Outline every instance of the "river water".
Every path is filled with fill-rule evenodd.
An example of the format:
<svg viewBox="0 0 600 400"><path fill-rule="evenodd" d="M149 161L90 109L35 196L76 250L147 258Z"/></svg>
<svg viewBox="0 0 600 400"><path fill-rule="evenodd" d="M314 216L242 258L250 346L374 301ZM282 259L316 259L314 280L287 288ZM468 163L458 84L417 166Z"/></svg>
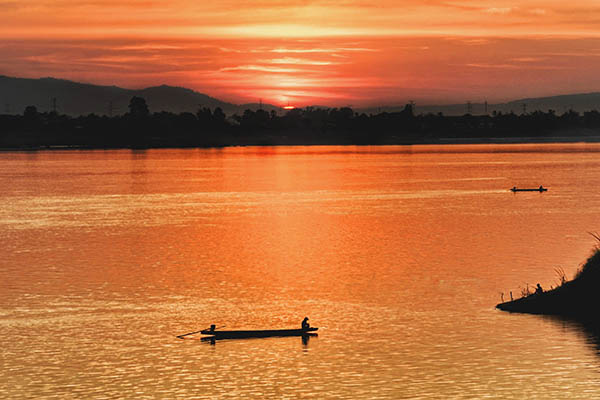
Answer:
<svg viewBox="0 0 600 400"><path fill-rule="evenodd" d="M600 398L600 348L597 339L578 324L546 317L497 312L495 304L539 282L545 289L558 282L558 267L570 278L596 245L588 233L600 230L600 144L546 144L542 145L482 145L358 147L256 147L220 149L8 152L0 153L0 349L0 398L261 398L378 399L497 398ZM228 340L210 344L193 335L182 341L175 336L216 324L233 329L296 328L306 315L319 330L319 337ZM511 186L536 187L542 184L550 190L544 193L510 193Z"/></svg>

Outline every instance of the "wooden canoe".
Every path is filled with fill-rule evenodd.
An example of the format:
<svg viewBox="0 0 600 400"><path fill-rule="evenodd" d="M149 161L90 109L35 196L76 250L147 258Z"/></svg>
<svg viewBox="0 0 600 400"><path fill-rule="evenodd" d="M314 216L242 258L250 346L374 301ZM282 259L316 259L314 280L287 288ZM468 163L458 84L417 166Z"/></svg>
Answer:
<svg viewBox="0 0 600 400"><path fill-rule="evenodd" d="M290 329L268 330L216 330L206 329L199 332L204 335L209 335L213 338L218 339L253 338L274 337L297 336L309 335L310 333L319 330L315 327L304 329Z"/></svg>
<svg viewBox="0 0 600 400"><path fill-rule="evenodd" d="M544 192L548 190L547 188L511 188L510 190L513 192Z"/></svg>

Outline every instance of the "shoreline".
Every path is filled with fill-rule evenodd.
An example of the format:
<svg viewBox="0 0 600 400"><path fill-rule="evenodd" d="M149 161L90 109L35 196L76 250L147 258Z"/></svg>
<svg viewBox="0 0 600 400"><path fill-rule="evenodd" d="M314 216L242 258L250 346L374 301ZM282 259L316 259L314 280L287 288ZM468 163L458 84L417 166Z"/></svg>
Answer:
<svg viewBox="0 0 600 400"><path fill-rule="evenodd" d="M384 143L363 143L341 142L289 141L283 140L271 141L259 140L236 143L218 144L207 146L175 144L159 144L144 146L124 145L120 146L106 145L50 145L7 147L0 147L0 152L56 151L67 150L139 150L162 149L221 149L231 147L266 147L289 146L377 146L450 145L523 144L591 144L600 143L600 136L549 136L545 137L504 137L482 138L441 138L433 140L411 141L397 141L391 140Z"/></svg>
<svg viewBox="0 0 600 400"><path fill-rule="evenodd" d="M549 290L534 293L524 292L521 298L496 304L496 308L503 311L514 313L553 315L565 317L593 324L600 324L600 316L594 309L600 300L600 293L597 289L600 278L600 247L597 246L572 280L566 280L563 275L558 286ZM600 241L600 237L593 233L594 237Z"/></svg>

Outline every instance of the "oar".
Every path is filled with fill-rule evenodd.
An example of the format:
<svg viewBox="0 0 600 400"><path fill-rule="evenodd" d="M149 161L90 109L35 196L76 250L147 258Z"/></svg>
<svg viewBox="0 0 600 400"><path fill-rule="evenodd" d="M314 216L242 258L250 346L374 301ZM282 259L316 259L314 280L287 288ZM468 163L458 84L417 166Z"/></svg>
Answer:
<svg viewBox="0 0 600 400"><path fill-rule="evenodd" d="M184 334L176 336L177 338L182 339L183 339L183 337L199 333L206 329L207 328L200 330ZM221 326L216 328L214 329L220 329L225 327L227 326Z"/></svg>

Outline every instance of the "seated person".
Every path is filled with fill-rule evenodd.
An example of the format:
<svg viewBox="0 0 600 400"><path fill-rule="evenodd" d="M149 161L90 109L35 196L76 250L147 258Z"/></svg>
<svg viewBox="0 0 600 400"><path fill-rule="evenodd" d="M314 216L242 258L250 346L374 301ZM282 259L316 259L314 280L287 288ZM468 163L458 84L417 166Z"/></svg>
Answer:
<svg viewBox="0 0 600 400"><path fill-rule="evenodd" d="M305 330L309 328L310 326L308 322L308 317L305 317L302 322L302 329Z"/></svg>
<svg viewBox="0 0 600 400"><path fill-rule="evenodd" d="M535 292L537 294L539 294L543 293L543 290L539 283L538 282Z"/></svg>

